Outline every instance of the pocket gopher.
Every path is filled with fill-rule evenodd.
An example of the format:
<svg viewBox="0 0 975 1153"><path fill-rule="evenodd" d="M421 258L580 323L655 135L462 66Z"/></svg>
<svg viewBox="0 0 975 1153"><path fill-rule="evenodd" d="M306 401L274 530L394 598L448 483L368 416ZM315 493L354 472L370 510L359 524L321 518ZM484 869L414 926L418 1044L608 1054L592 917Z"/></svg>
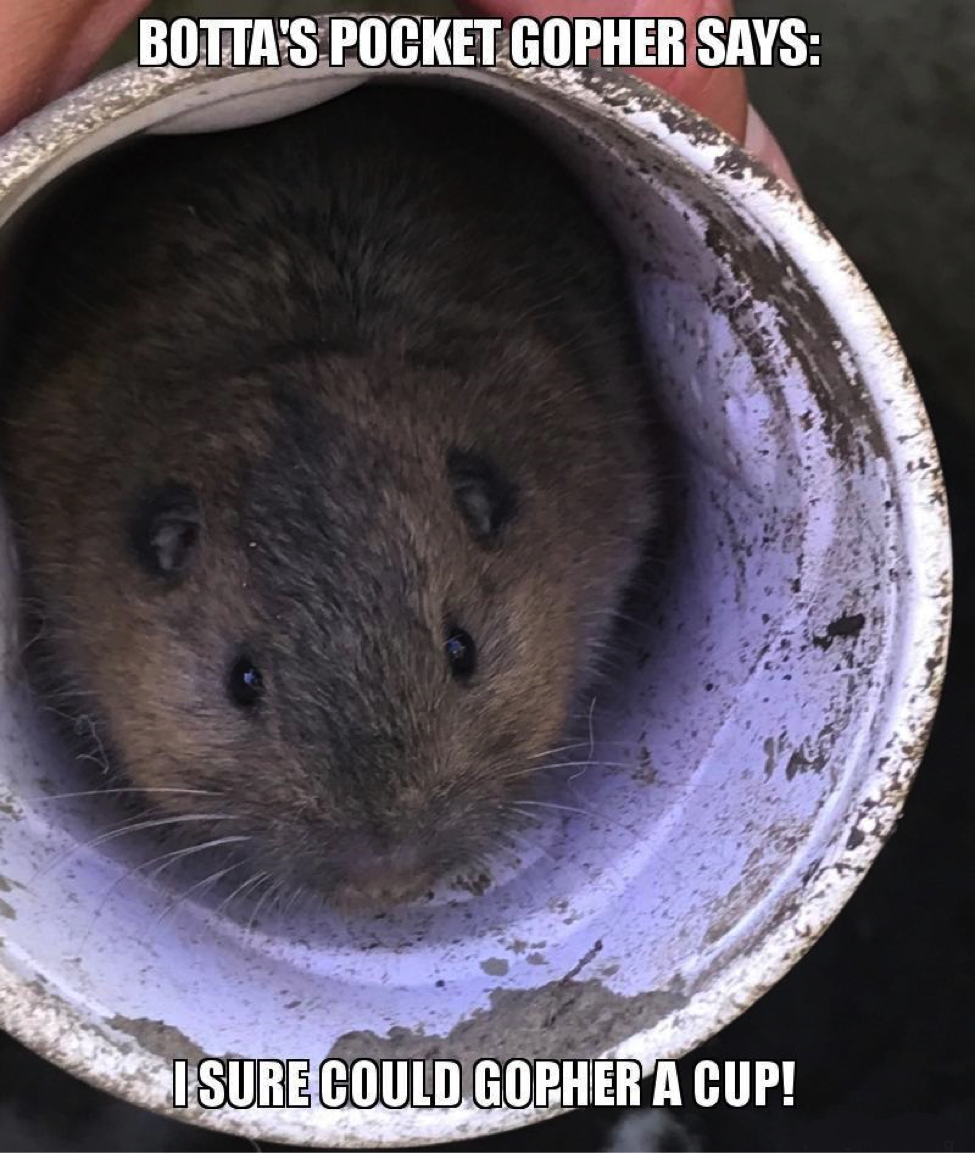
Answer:
<svg viewBox="0 0 975 1153"><path fill-rule="evenodd" d="M658 515L657 472L636 324L622 260L611 236L576 182L525 126L481 100L419 85L373 84L277 122L200 136L142 138L83 168L40 212L19 300L18 339L5 397L4 466L30 600L40 607L46 689L96 721L108 757L158 814L214 816L185 824L191 836L240 835L240 852L283 887L309 887L341 905L375 908L415 898L445 873L489 858L566 728Z"/></svg>

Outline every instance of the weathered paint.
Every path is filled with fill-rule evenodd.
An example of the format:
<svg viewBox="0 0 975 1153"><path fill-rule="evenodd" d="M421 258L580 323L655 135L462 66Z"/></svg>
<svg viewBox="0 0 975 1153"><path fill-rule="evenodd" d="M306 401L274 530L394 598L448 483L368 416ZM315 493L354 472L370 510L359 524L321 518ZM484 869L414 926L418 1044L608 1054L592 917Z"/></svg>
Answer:
<svg viewBox="0 0 975 1153"><path fill-rule="evenodd" d="M10 916L0 923L0 1008L3 1026L52 1060L133 1102L166 1112L172 1056L403 1057L638 1057L645 1065L689 1051L752 1003L802 955L848 899L895 823L934 715L947 643L951 587L945 494L926 417L895 337L850 262L805 205L721 133L669 99L616 73L512 69L503 58L497 70L435 75L507 103L538 125L599 193L631 258L651 366L678 437L684 489L671 560L655 594L631 610L644 621L625 672L602 691L593 716L593 763L570 783L595 817L563 815L538 831L538 843L488 885L447 886L431 905L359 923L278 919L251 931L192 903L165 917L165 880L127 872L144 858L122 843L83 847L104 821L103 801L49 799L88 786L60 758L17 686L12 555L4 535L0 574L5 691L0 696L0 875ZM102 78L36 116L0 142L0 228L49 180L110 142L153 127L185 131L274 116L334 95L362 79L354 71L125 69ZM468 1102L458 1110L205 1112L190 1107L180 1118L262 1139L332 1146L412 1145L472 1137L539 1119L538 1111L479 1110Z"/></svg>

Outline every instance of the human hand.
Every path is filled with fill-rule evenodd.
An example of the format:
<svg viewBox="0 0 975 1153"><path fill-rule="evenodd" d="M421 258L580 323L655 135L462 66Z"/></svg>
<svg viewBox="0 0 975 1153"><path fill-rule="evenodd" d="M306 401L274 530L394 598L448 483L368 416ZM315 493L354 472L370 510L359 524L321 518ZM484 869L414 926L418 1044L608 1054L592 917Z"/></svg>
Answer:
<svg viewBox="0 0 975 1153"><path fill-rule="evenodd" d="M508 20L518 16L548 17L552 16L623 17L682 17L688 29L687 65L682 68L633 68L633 75L668 92L724 128L778 175L795 186L795 179L787 160L765 123L749 103L743 69L723 67L706 69L696 63L694 30L698 19L707 16L730 18L734 13L734 0L631 0L627 3L614 3L610 0L457 0L459 9L472 15L496 17Z"/></svg>
<svg viewBox="0 0 975 1153"><path fill-rule="evenodd" d="M0 133L5 132L20 120L83 81L101 56L127 25L146 5L149 0L0 0Z"/></svg>
<svg viewBox="0 0 975 1153"><path fill-rule="evenodd" d="M0 15L0 133L82 81L125 26L146 7L148 0L1 0ZM726 129L783 178L795 184L791 170L775 140L748 101L743 71L736 68L701 69L696 63L691 42L685 69L634 69L635 75L668 91ZM615 5L609 0L458 0L461 9L475 14L508 18L519 15L655 16L683 18L691 31L702 15L731 16L734 0L630 0L629 4Z"/></svg>

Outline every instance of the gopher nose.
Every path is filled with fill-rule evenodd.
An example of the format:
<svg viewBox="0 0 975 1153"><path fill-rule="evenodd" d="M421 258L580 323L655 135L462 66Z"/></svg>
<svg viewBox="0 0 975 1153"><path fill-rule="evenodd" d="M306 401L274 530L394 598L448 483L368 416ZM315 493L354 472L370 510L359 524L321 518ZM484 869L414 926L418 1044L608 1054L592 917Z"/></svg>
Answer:
<svg viewBox="0 0 975 1153"><path fill-rule="evenodd" d="M354 834L344 837L341 846L335 846L328 856L331 870L328 886L332 899L337 906L355 910L384 910L390 906L414 900L429 892L436 879L437 872L431 854L424 847L406 843L380 843L368 836Z"/></svg>
<svg viewBox="0 0 975 1153"><path fill-rule="evenodd" d="M351 833L343 837L341 845L337 845L332 854L333 863L341 874L361 885L371 887L392 884L398 880L424 876L429 868L429 859L424 849L414 844L380 839L363 833Z"/></svg>

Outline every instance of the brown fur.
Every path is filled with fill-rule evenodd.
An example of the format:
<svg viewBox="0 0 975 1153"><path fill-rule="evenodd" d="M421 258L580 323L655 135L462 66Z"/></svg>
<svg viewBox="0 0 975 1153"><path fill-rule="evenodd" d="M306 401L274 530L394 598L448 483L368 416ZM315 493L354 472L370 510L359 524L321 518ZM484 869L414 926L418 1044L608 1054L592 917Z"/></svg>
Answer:
<svg viewBox="0 0 975 1153"><path fill-rule="evenodd" d="M22 312L25 336L8 405L4 457L31 590L43 607L51 659L103 725L112 754L134 785L214 789L212 812L231 813L255 860L290 882L316 885L340 899L380 903L412 897L441 873L489 854L546 750L557 744L655 516L652 457L641 395L643 382L619 260L584 199L534 140L499 114L452 95L372 87L283 122L200 139L160 139L134 146L86 174L40 225ZM186 579L167 584L137 566L124 529L142 492L172 480L192 488L203 512L202 544ZM452 448L484 454L517 489L516 511L493 543L474 540L447 480L445 460ZM226 695L227 666L243 647L264 672L265 696L245 715ZM480 664L469 685L452 680L442 648L448 619L476 638ZM200 796L146 793L153 806L175 814L201 811Z"/></svg>

